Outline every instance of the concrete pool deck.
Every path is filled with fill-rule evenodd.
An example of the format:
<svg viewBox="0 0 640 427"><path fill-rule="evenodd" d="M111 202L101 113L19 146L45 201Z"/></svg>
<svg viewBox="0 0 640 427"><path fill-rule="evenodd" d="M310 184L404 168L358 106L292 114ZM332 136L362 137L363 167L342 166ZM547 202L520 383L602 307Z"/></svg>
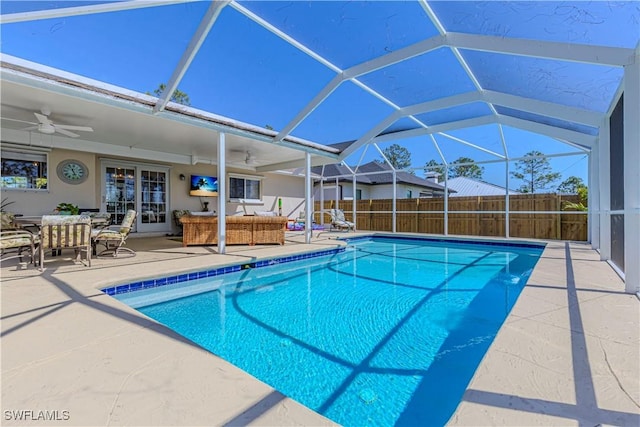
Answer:
<svg viewBox="0 0 640 427"><path fill-rule="evenodd" d="M2 265L1 303L2 311L2 425L331 425L331 421L284 396L253 377L97 290L110 284L159 275L337 246L329 232L315 236L312 246L303 245L301 233L288 233L285 246L229 246L227 255L215 255L215 247L182 247L179 241L165 237L129 239L128 244L139 253L135 258L98 258L90 269L74 262L66 255L48 260L42 273L32 266L20 271L11 260ZM589 424L638 425L640 421L640 303L635 295L623 294L624 284L587 244L550 242L528 284L479 367L451 421L450 425L568 425ZM61 420L16 420L17 416L50 416Z"/></svg>

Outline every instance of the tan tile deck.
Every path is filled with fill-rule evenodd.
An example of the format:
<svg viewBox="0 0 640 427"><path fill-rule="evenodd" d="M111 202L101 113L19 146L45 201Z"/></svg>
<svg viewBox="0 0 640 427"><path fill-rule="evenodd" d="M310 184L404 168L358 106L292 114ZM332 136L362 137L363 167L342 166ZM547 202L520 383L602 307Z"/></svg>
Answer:
<svg viewBox="0 0 640 427"><path fill-rule="evenodd" d="M9 425L329 425L330 421L286 397L237 368L97 290L112 283L264 257L309 250L298 233L291 234L285 246L230 247L227 256L214 255L215 247L182 247L180 242L163 237L128 240L139 255L126 259L96 258L91 269L74 263L66 254L48 263L43 273L32 267L20 271L12 260L2 265L2 424ZM640 421L640 337L640 306L637 297L623 293L624 286L614 272L585 244L550 243L521 296L479 368L450 424L455 425L566 425L591 424L638 425ZM69 411L70 420L20 422L10 419L10 410ZM313 242L312 249L336 245L323 234Z"/></svg>

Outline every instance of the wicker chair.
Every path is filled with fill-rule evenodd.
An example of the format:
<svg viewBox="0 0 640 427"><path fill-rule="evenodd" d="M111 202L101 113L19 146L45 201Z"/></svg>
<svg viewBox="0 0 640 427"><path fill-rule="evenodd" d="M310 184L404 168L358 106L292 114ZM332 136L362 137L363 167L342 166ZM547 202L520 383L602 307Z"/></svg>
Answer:
<svg viewBox="0 0 640 427"><path fill-rule="evenodd" d="M113 257L117 257L123 252L135 257L136 253L132 249L124 247L124 246L134 224L137 214L136 210L128 210L120 225L114 225L99 229L92 230L91 235L92 243L95 250L98 244L101 244L105 246L104 250L97 254L98 257L106 254L112 254Z"/></svg>
<svg viewBox="0 0 640 427"><path fill-rule="evenodd" d="M46 251L59 251L62 249L71 248L76 250L76 259L81 260L81 253L85 252L88 266L91 266L91 220L89 216L85 215L46 215L42 217L39 248L40 270L42 271L44 263L44 255Z"/></svg>

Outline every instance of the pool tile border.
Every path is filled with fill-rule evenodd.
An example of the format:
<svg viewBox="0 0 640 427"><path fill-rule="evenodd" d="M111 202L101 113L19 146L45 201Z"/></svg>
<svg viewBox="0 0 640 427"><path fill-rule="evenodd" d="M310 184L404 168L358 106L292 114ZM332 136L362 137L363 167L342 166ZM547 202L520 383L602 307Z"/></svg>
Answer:
<svg viewBox="0 0 640 427"><path fill-rule="evenodd" d="M101 291L110 296L133 292L140 290L164 286L209 277L213 277L236 272L250 268L259 268L323 256L336 254L345 251L345 247L340 247L326 250L311 252L277 258L262 260L246 263L221 267L214 269L185 273L164 277L139 281L102 288Z"/></svg>
<svg viewBox="0 0 640 427"><path fill-rule="evenodd" d="M546 245L545 243L528 242L501 240L492 241L488 240L472 240L452 238L428 237L417 236L397 235L375 234L343 238L339 239L348 243L351 242L376 239L399 240L421 241L425 241L447 243L467 244L493 246L503 246L519 247L537 249L544 249Z"/></svg>

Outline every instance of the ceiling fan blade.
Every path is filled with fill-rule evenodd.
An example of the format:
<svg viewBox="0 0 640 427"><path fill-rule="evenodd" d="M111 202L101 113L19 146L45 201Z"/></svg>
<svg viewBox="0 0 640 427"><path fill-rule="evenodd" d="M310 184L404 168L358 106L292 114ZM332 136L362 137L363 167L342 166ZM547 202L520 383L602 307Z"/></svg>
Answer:
<svg viewBox="0 0 640 427"><path fill-rule="evenodd" d="M32 125L36 125L38 124L31 121L22 120L5 117L1 117L2 120L12 121L15 122L28 124Z"/></svg>
<svg viewBox="0 0 640 427"><path fill-rule="evenodd" d="M36 130L38 129L38 125L34 125L36 126L31 126L26 128L20 129L23 131L27 131Z"/></svg>
<svg viewBox="0 0 640 427"><path fill-rule="evenodd" d="M55 127L58 129L74 130L78 131L93 132L93 128L85 126L64 125L56 124L55 123Z"/></svg>
<svg viewBox="0 0 640 427"><path fill-rule="evenodd" d="M34 114L40 123L47 124L51 123L50 122L49 118L46 116L36 112L34 112Z"/></svg>
<svg viewBox="0 0 640 427"><path fill-rule="evenodd" d="M58 126L54 126L56 132L57 132L64 135L75 138L78 137L79 137L79 135L61 128Z"/></svg>

